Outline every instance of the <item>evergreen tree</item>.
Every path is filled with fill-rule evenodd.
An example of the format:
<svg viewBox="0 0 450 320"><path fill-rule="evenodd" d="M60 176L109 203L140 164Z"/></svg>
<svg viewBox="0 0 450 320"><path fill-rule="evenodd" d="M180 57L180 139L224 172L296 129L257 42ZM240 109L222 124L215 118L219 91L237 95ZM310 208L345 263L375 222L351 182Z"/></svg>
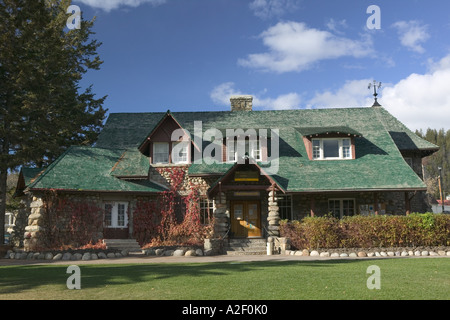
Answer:
<svg viewBox="0 0 450 320"><path fill-rule="evenodd" d="M106 97L95 99L91 86L84 90L80 86L81 77L90 69L98 70L102 62L96 52L101 43L91 39L94 21L82 21L79 29L69 30L66 25L69 16L66 12L71 0L0 0L0 244L3 244L6 201L6 184L8 171L22 165L31 165L42 167L53 161L70 145L93 144L102 126L106 111L102 106Z"/></svg>
<svg viewBox="0 0 450 320"><path fill-rule="evenodd" d="M424 178L428 185L432 185L437 184L438 178L440 173L438 167L442 168L442 185L444 192L444 196L450 193L450 130L445 131L443 128L439 130L428 128L424 135L422 131L415 131L422 138L440 147L439 151L430 156L425 158L423 162L425 174ZM430 188L432 189L431 193L436 199L440 199L439 188L438 186Z"/></svg>

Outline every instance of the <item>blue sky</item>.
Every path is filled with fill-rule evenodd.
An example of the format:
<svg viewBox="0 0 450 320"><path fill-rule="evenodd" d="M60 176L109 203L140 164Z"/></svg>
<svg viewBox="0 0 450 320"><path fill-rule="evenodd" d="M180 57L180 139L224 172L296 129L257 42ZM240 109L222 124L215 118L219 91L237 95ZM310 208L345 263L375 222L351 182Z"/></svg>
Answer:
<svg viewBox="0 0 450 320"><path fill-rule="evenodd" d="M450 2L441 0L203 0L73 0L81 9L84 20L96 17L95 38L104 43L98 51L104 63L99 71L90 71L83 80L83 85L93 84L97 96L109 95L104 106L112 112L201 111L229 110L229 96L235 94L247 94L254 95L254 110L301 108L355 107L369 106L373 103L372 91L368 89L368 83L374 80L383 82L378 101L411 129L441 128L450 129ZM380 20L372 20L374 11L366 12L370 5L376 5L380 10ZM368 29L367 20L380 23L379 29Z"/></svg>

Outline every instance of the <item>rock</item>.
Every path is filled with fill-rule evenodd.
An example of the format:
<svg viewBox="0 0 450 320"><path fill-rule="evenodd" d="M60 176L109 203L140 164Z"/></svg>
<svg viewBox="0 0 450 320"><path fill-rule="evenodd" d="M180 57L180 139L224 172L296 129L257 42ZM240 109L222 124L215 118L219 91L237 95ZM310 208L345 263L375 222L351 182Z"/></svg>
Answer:
<svg viewBox="0 0 450 320"><path fill-rule="evenodd" d="M447 251L446 254L446 256L450 256L450 251Z"/></svg>
<svg viewBox="0 0 450 320"><path fill-rule="evenodd" d="M85 261L91 260L91 254L87 252L82 255L82 260Z"/></svg>
<svg viewBox="0 0 450 320"><path fill-rule="evenodd" d="M330 255L330 253L326 251L325 252L321 252L320 255L320 257L329 257Z"/></svg>
<svg viewBox="0 0 450 320"><path fill-rule="evenodd" d="M409 252L408 250L408 255L410 256L414 256L414 252L410 250Z"/></svg>
<svg viewBox="0 0 450 320"><path fill-rule="evenodd" d="M46 253L45 256L45 260L52 260L53 258L53 254L51 253Z"/></svg>
<svg viewBox="0 0 450 320"><path fill-rule="evenodd" d="M120 258L124 256L120 253L118 252L115 253L115 254L116 259L117 258Z"/></svg>
<svg viewBox="0 0 450 320"><path fill-rule="evenodd" d="M185 256L194 256L196 255L196 251L192 249L189 250L188 250L185 252Z"/></svg>
<svg viewBox="0 0 450 320"><path fill-rule="evenodd" d="M67 252L63 254L62 259L62 260L66 261L67 260L71 260L72 256L73 255L69 252Z"/></svg>
<svg viewBox="0 0 450 320"><path fill-rule="evenodd" d="M116 257L114 253L113 252L109 252L108 254L107 252L107 258L111 259Z"/></svg>
<svg viewBox="0 0 450 320"><path fill-rule="evenodd" d="M417 251L414 252L415 257L416 256L420 256L421 254L421 252L417 250Z"/></svg>
<svg viewBox="0 0 450 320"><path fill-rule="evenodd" d="M129 255L129 251L125 249L121 251L121 255L124 257L128 256Z"/></svg>
<svg viewBox="0 0 450 320"><path fill-rule="evenodd" d="M439 250L438 253L439 256L445 256L446 252L442 250Z"/></svg>
<svg viewBox="0 0 450 320"><path fill-rule="evenodd" d="M314 250L312 252L311 250L310 256L319 256L320 255L318 251Z"/></svg>
<svg viewBox="0 0 450 320"><path fill-rule="evenodd" d="M34 258L34 253L33 252L29 252L26 259L29 260L35 259Z"/></svg>
<svg viewBox="0 0 450 320"><path fill-rule="evenodd" d="M202 249L196 249L195 253L197 257L198 256L203 256L204 254Z"/></svg>
<svg viewBox="0 0 450 320"><path fill-rule="evenodd" d="M349 255L349 257L357 257L357 254L355 252L351 252Z"/></svg>
<svg viewBox="0 0 450 320"><path fill-rule="evenodd" d="M182 249L178 249L173 251L173 256L184 256L185 252L186 251Z"/></svg>
<svg viewBox="0 0 450 320"><path fill-rule="evenodd" d="M396 256L401 256L401 252L399 251L397 251L393 254Z"/></svg>
<svg viewBox="0 0 450 320"><path fill-rule="evenodd" d="M368 252L367 255L367 257L374 257L375 255L375 253L373 252Z"/></svg>
<svg viewBox="0 0 450 320"><path fill-rule="evenodd" d="M387 257L388 256L392 257L396 255L395 254L393 251L388 251L387 253Z"/></svg>
<svg viewBox="0 0 450 320"><path fill-rule="evenodd" d="M309 256L310 255L309 250L305 249L302 250L302 255L305 256Z"/></svg>
<svg viewBox="0 0 450 320"><path fill-rule="evenodd" d="M35 252L34 254L33 252L33 259L32 257L33 260L38 259L39 259L40 253L39 252Z"/></svg>
<svg viewBox="0 0 450 320"><path fill-rule="evenodd" d="M384 257L388 256L386 252L382 251L381 250L380 255Z"/></svg>
<svg viewBox="0 0 450 320"><path fill-rule="evenodd" d="M435 251L430 251L429 254L431 256L438 256L438 253L434 252Z"/></svg>
<svg viewBox="0 0 450 320"><path fill-rule="evenodd" d="M357 256L360 257L367 257L367 254L363 251L361 251L357 253Z"/></svg>
<svg viewBox="0 0 450 320"><path fill-rule="evenodd" d="M330 257L339 257L339 253L335 252L331 253Z"/></svg>
<svg viewBox="0 0 450 320"><path fill-rule="evenodd" d="M61 253L57 253L53 258L53 260L61 260L63 256L63 254Z"/></svg>
<svg viewBox="0 0 450 320"><path fill-rule="evenodd" d="M164 249L158 248L160 249L156 249L155 252L155 254L158 256L162 256L164 252Z"/></svg>
<svg viewBox="0 0 450 320"><path fill-rule="evenodd" d="M81 260L82 258L82 254L80 253L76 253L72 255L71 260Z"/></svg>
<svg viewBox="0 0 450 320"><path fill-rule="evenodd" d="M343 257L347 257L350 256L346 253L342 253L338 256Z"/></svg>
<svg viewBox="0 0 450 320"><path fill-rule="evenodd" d="M408 252L404 251L402 251L401 254L401 256L406 257L404 256L409 256Z"/></svg>
<svg viewBox="0 0 450 320"><path fill-rule="evenodd" d="M421 255L424 256L428 256L429 254L429 252L425 250L421 252Z"/></svg>
<svg viewBox="0 0 450 320"><path fill-rule="evenodd" d="M92 253L91 256L91 260L98 260L98 255L96 253Z"/></svg>
<svg viewBox="0 0 450 320"><path fill-rule="evenodd" d="M302 256L303 254L303 252L298 250L296 251L295 251L294 255L298 256Z"/></svg>
<svg viewBox="0 0 450 320"><path fill-rule="evenodd" d="M168 250L164 251L164 256L172 256L174 252L174 250Z"/></svg>
<svg viewBox="0 0 450 320"><path fill-rule="evenodd" d="M382 256L381 255L380 252L376 251L378 252L375 252L375 256L378 257Z"/></svg>
<svg viewBox="0 0 450 320"><path fill-rule="evenodd" d="M45 254L43 253L39 253L38 258L40 260L46 259L45 258Z"/></svg>
<svg viewBox="0 0 450 320"><path fill-rule="evenodd" d="M105 253L103 252L99 252L98 254L98 258L101 259L106 259L107 257Z"/></svg>

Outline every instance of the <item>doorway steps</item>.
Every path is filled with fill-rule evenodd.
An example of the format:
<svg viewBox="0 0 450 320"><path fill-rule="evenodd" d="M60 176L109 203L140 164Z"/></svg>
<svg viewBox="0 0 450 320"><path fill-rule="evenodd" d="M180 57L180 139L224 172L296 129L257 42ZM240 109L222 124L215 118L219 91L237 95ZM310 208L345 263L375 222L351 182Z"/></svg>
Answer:
<svg viewBox="0 0 450 320"><path fill-rule="evenodd" d="M106 245L107 249L126 250L129 252L141 252L141 248L137 241L134 239L103 239L103 241Z"/></svg>
<svg viewBox="0 0 450 320"><path fill-rule="evenodd" d="M229 239L225 242L224 249L227 255L263 255L267 254L267 246L265 238L244 238L242 239Z"/></svg>

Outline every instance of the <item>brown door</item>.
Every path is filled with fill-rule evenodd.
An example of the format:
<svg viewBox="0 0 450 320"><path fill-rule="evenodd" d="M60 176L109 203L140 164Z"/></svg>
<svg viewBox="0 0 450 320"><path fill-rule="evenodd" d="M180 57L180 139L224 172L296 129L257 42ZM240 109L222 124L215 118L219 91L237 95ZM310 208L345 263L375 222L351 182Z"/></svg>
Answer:
<svg viewBox="0 0 450 320"><path fill-rule="evenodd" d="M232 226L231 230L235 237L261 237L260 205L260 201L232 201L231 204L231 222Z"/></svg>

